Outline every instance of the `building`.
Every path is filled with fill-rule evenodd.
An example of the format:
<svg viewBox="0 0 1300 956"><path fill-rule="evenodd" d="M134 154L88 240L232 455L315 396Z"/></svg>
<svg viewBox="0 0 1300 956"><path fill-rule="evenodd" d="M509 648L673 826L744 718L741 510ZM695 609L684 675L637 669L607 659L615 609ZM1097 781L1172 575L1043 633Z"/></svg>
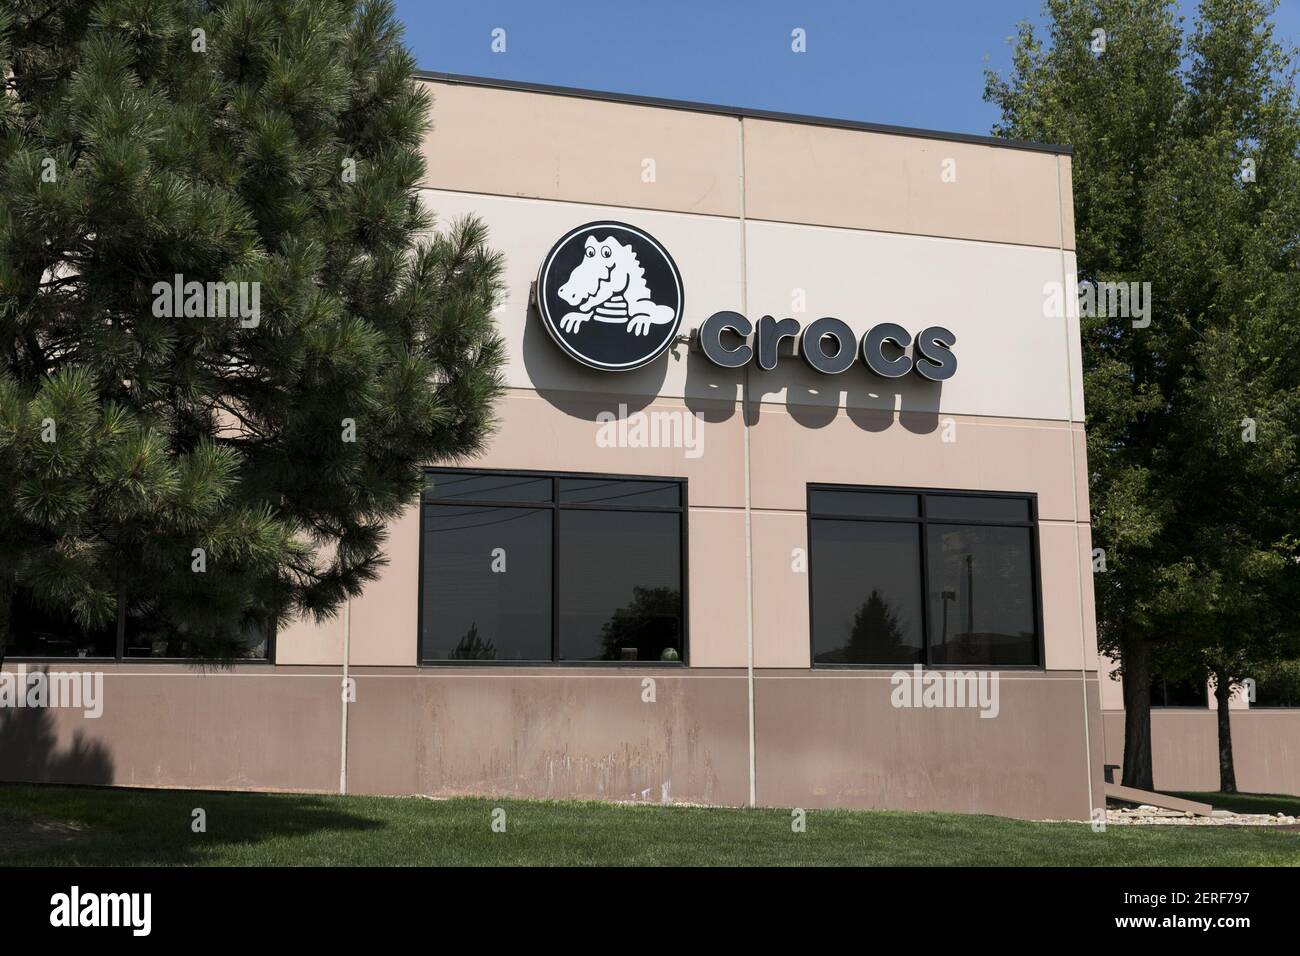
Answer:
<svg viewBox="0 0 1300 956"><path fill-rule="evenodd" d="M1220 790L1218 707L1212 684L1184 681L1174 682L1157 678L1153 683L1151 705L1152 777L1157 788L1174 791L1209 792ZM1229 701L1230 725L1237 790L1244 793L1300 794L1300 700L1291 686L1270 685L1267 678L1257 686L1234 689ZM1101 693L1107 764L1122 768L1125 736L1124 686L1114 662L1101 656Z"/></svg>
<svg viewBox="0 0 1300 956"><path fill-rule="evenodd" d="M391 527L386 574L324 627L303 622L281 629L263 660L208 672L165 658L166 648L121 637L105 672L105 708L98 718L70 709L0 712L0 777L133 785L402 794L494 794L741 805L884 807L1084 819L1100 804L1106 750L1098 687L1078 321L1059 306L1074 274L1070 150L1058 147L430 74L434 102L424 197L441 221L476 213L507 260L508 297L497 317L511 357L497 434L472 467L431 469L425 499Z"/></svg>

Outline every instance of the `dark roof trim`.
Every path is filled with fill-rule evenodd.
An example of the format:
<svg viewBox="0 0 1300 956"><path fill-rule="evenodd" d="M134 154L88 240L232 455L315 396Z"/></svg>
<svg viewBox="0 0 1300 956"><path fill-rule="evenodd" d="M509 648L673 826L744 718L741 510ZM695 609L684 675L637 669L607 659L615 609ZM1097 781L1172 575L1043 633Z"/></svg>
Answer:
<svg viewBox="0 0 1300 956"><path fill-rule="evenodd" d="M984 135L956 133L764 110L722 106L721 105L556 86L519 81L419 70L415 74L422 79L446 83L565 96L737 117L759 119L843 129L1067 155L1072 154L1072 147L1065 145L1046 144Z"/></svg>

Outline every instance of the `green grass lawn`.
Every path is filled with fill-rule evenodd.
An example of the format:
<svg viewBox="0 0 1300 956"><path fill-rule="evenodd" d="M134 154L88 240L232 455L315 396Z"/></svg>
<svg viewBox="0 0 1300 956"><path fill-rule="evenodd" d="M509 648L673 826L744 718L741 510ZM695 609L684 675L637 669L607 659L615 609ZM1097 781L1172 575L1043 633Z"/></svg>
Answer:
<svg viewBox="0 0 1300 956"><path fill-rule="evenodd" d="M808 812L806 833L792 833L790 811L676 807L468 798L439 801L410 798L354 797L0 785L0 864L145 865L700 865L1204 865L1300 865L1300 832L1237 828L1115 827L1095 834L1087 824L1024 822L995 817L952 814L828 810ZM198 806L206 810L207 833L191 832L191 811ZM506 810L506 833L494 833L490 824L494 807Z"/></svg>
<svg viewBox="0 0 1300 956"><path fill-rule="evenodd" d="M1219 792L1183 792L1167 791L1169 795L1211 804L1217 809L1223 809L1239 813L1263 813L1273 815L1280 813L1290 816L1300 816L1300 796L1273 794L1239 793L1235 794L1227 794Z"/></svg>

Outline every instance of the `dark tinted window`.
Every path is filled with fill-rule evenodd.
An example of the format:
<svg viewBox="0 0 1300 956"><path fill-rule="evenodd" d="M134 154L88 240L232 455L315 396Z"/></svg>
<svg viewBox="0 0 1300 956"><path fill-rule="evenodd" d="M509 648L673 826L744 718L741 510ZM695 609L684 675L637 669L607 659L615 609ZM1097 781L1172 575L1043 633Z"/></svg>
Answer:
<svg viewBox="0 0 1300 956"><path fill-rule="evenodd" d="M809 493L809 526L812 659L815 664L883 666L1024 666L1040 663L1035 529L1030 497L898 492L872 489L813 488Z"/></svg>
<svg viewBox="0 0 1300 956"><path fill-rule="evenodd" d="M670 650L681 657L681 619L680 516L676 514L573 510L561 511L559 542L559 656L563 660L658 661Z"/></svg>
<svg viewBox="0 0 1300 956"><path fill-rule="evenodd" d="M128 600L122 652L123 658L197 658L231 660L266 660L270 657L274 626L271 621L250 617L225 627L218 626L221 618L212 614L208 619L213 625L212 632L199 635L182 633L154 604ZM53 658L81 657L118 658L117 613L114 608L112 619L95 628L84 628L69 614L62 614L37 606L27 588L18 588L11 611L10 634L6 652L9 656Z"/></svg>
<svg viewBox="0 0 1300 956"><path fill-rule="evenodd" d="M594 477L494 475L489 473L431 472L424 507L421 659L425 661L681 661L685 652L683 597L683 490L680 482ZM510 495L526 496L528 507L507 504Z"/></svg>
<svg viewBox="0 0 1300 956"><path fill-rule="evenodd" d="M810 511L820 514L855 515L867 517L916 517L919 512L918 495L881 492L866 492L847 490L815 490L810 493Z"/></svg>
<svg viewBox="0 0 1300 956"><path fill-rule="evenodd" d="M1031 519L1029 503L1025 498L1011 498L984 496L926 495L927 519L939 519L1028 523Z"/></svg>
<svg viewBox="0 0 1300 956"><path fill-rule="evenodd" d="M931 632L931 663L958 665L1022 665L1035 663L1037 655L1037 634L1034 598L1032 541L1030 529L981 526L930 525L927 530Z"/></svg>
<svg viewBox="0 0 1300 956"><path fill-rule="evenodd" d="M425 491L425 500L473 500L515 502L549 502L552 497L551 479L525 476L451 473L435 473L427 476Z"/></svg>
<svg viewBox="0 0 1300 956"><path fill-rule="evenodd" d="M273 627L270 623L248 617L236 625L201 635L188 635L179 631L156 606L139 602L129 602L125 625L124 658L154 658L181 659L195 657L228 660L264 660L268 658Z"/></svg>
<svg viewBox="0 0 1300 956"><path fill-rule="evenodd" d="M677 482L658 482L595 478L591 479L559 479L559 499L561 503L600 503L617 506L662 507L677 507L680 503L680 488Z"/></svg>
<svg viewBox="0 0 1300 956"><path fill-rule="evenodd" d="M922 601L920 563L920 529L918 524L824 520L813 521L811 546L814 559L812 586L813 661L836 664L908 665L922 661Z"/></svg>
<svg viewBox="0 0 1300 956"><path fill-rule="evenodd" d="M498 508L426 505L424 518L422 652L426 660L542 661L551 658L551 548L553 515L550 509Z"/></svg>
<svg viewBox="0 0 1300 956"><path fill-rule="evenodd" d="M38 604L27 588L18 588L13 597L10 615L10 630L6 654L16 657L116 657L117 627L115 618L98 627L87 628L78 623L71 614L61 613Z"/></svg>

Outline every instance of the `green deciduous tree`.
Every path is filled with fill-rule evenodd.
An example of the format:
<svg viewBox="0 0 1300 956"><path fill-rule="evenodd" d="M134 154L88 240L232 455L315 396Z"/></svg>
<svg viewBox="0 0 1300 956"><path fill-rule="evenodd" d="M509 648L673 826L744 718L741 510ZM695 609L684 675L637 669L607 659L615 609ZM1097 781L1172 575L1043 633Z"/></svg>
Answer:
<svg viewBox="0 0 1300 956"><path fill-rule="evenodd" d="M1048 0L1048 44L1022 24L1008 79L989 74L986 97L1002 108L998 134L1073 144L1078 273L1082 281L1151 282L1152 309L1146 328L1118 313L1082 318L1094 544L1106 551L1106 572L1095 575L1100 645L1122 664L1126 713L1124 783L1152 789L1149 692L1153 660L1190 676L1223 671L1225 690L1260 661L1289 653L1295 625L1297 550L1292 531L1300 506L1300 404L1300 116L1295 93L1294 55L1275 41L1269 18L1274 4L1257 0L1203 0L1190 32L1165 0ZM1232 783L1226 711L1221 726L1226 782Z"/></svg>
<svg viewBox="0 0 1300 956"><path fill-rule="evenodd" d="M473 454L489 431L504 353L490 316L500 294L501 261L475 219L435 232L418 195L428 105L387 0L10 0L0 12L0 575L0 655L16 588L91 627L133 607L173 631L193 656L222 656L246 624L301 613L329 615L373 578L383 561L384 526L420 493L421 463ZM163 290L179 281L184 299Z"/></svg>

